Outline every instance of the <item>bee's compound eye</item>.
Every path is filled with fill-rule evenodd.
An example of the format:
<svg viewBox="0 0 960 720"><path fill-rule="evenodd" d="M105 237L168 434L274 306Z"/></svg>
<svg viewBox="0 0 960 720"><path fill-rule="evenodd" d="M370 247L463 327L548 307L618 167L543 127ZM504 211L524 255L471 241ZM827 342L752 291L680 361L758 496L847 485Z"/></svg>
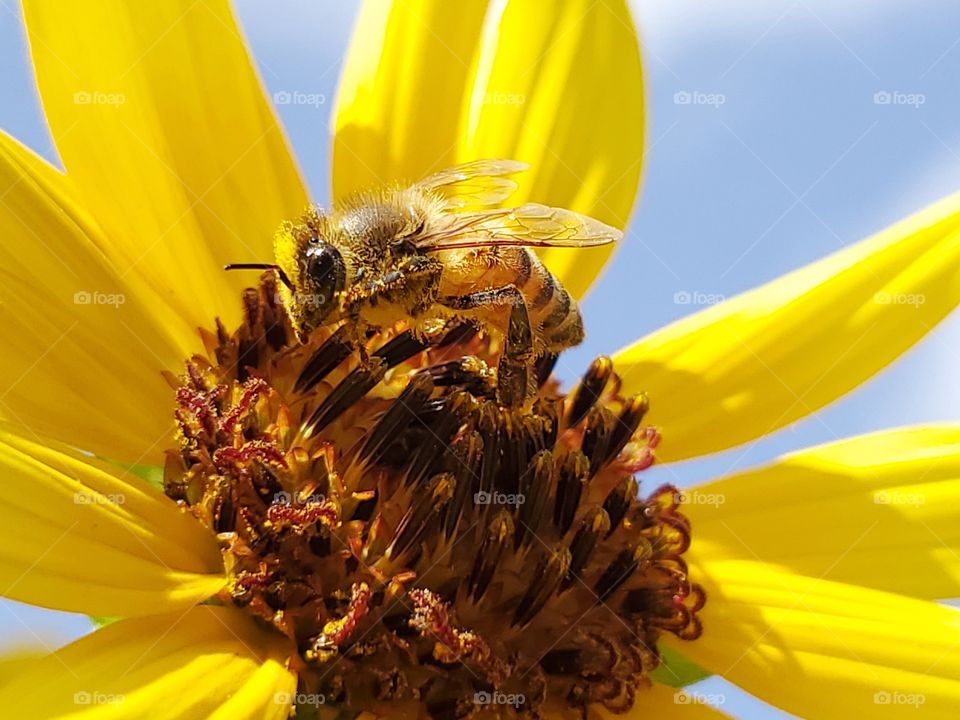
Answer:
<svg viewBox="0 0 960 720"><path fill-rule="evenodd" d="M305 268L311 279L318 282L322 282L327 276L335 271L336 259L333 253L329 250L325 243L309 246L305 253Z"/></svg>
<svg viewBox="0 0 960 720"><path fill-rule="evenodd" d="M346 271L341 253L333 246L322 241L318 244L308 247L305 253L305 267L306 273L318 291L324 295L326 300L323 304L332 300L334 293L344 288Z"/></svg>

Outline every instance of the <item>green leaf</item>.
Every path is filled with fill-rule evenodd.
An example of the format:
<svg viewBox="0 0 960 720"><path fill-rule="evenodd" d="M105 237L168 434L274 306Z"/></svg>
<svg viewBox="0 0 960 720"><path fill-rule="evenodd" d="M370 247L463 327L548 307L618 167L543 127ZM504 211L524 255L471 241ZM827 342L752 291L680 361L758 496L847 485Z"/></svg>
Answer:
<svg viewBox="0 0 960 720"><path fill-rule="evenodd" d="M661 665L651 673L650 678L659 683L672 687L685 687L711 676L711 672L700 667L675 650L669 647L661 647Z"/></svg>

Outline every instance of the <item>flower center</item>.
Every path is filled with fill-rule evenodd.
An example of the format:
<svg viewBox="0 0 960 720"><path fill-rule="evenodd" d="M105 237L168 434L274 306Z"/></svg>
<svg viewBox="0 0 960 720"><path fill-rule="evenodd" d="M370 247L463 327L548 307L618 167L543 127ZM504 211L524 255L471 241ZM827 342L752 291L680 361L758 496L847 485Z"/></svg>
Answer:
<svg viewBox="0 0 960 720"><path fill-rule="evenodd" d="M166 493L187 507L219 537L230 582L222 597L291 639L301 695L351 710L397 713L401 702L433 718L464 717L492 707L496 714L551 712L579 716L590 702L625 711L658 663L657 640L663 630L691 640L699 635L703 590L688 581L683 555L690 542L690 525L678 509L679 492L667 485L642 498L634 475L652 464L658 435L641 424L648 403L643 396L623 398L609 359L596 359L574 393L565 396L548 380L528 408L512 409L496 404L495 345L467 326L441 328L421 339L399 327L371 336L364 347L353 347L336 328L318 330L304 346L294 340L270 276L264 275L259 289L245 292L245 322L232 336L222 326L204 335L209 357L194 356L176 385L177 448L170 451L165 470Z"/></svg>

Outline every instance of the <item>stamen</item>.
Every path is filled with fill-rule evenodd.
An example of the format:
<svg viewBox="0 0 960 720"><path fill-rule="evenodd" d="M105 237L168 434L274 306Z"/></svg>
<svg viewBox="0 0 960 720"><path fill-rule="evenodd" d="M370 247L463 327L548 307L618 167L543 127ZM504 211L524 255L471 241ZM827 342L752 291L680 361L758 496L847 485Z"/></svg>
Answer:
<svg viewBox="0 0 960 720"><path fill-rule="evenodd" d="M606 510L597 508L582 520L578 530L570 544L571 561L567 576L564 580L563 586L564 590L571 585L580 576L590 560L600 539L609 535L611 523Z"/></svg>
<svg viewBox="0 0 960 720"><path fill-rule="evenodd" d="M600 357L594 360L581 382L571 402L568 417L568 425L572 427L578 425L581 421L600 398L613 372L613 365L610 359L606 357Z"/></svg>
<svg viewBox="0 0 960 720"><path fill-rule="evenodd" d="M603 509L607 512L609 523L608 536L617 529L630 508L632 502L638 495L639 487L633 476L628 476L622 480L614 490L608 495L603 504Z"/></svg>
<svg viewBox="0 0 960 720"><path fill-rule="evenodd" d="M554 522L561 535L566 534L572 523L588 482L589 470L589 460L581 451L573 451L566 455L560 465L559 472L559 477L554 507Z"/></svg>
<svg viewBox="0 0 960 720"><path fill-rule="evenodd" d="M388 367L393 367L411 358L427 349L428 343L416 337L413 332L408 330L396 336L376 351L375 355L385 360Z"/></svg>
<svg viewBox="0 0 960 720"><path fill-rule="evenodd" d="M409 624L425 636L432 636L437 640L433 652L434 658L443 663L451 663L468 660L482 669L490 682L496 682L502 678L503 666L494 658L487 643L473 632L456 629L453 625L446 606L434 592L424 589L415 589L410 591L409 596L415 608Z"/></svg>
<svg viewBox="0 0 960 720"><path fill-rule="evenodd" d="M478 603L486 591L514 533L514 524L507 510L501 510L491 522L477 556L468 580L469 595Z"/></svg>
<svg viewBox="0 0 960 720"><path fill-rule="evenodd" d="M361 582L353 585L351 601L346 613L343 617L328 622L323 626L323 631L314 641L311 648L305 653L305 658L310 661L325 661L333 659L336 655L341 644L345 643L367 611L370 601L371 594L369 586L365 583Z"/></svg>
<svg viewBox="0 0 960 720"><path fill-rule="evenodd" d="M571 559L571 552L562 546L551 551L545 558L541 559L534 574L537 579L536 583L531 583L517 605L513 617L512 625L527 625L541 611L567 575L570 567Z"/></svg>
<svg viewBox="0 0 960 720"><path fill-rule="evenodd" d="M306 424L305 435L309 436L323 429L366 395L383 377L388 367L387 361L381 358L374 358L355 370L332 391L314 412Z"/></svg>
<svg viewBox="0 0 960 720"><path fill-rule="evenodd" d="M244 293L244 324L231 335L222 325L202 334L208 355L190 358L183 376L175 379L177 436L165 467L165 490L219 537L230 582L218 600L243 608L264 626L288 638L303 692L322 694L344 713L396 714L399 702L431 718L464 718L480 712L476 693L499 691L522 699L506 710L521 716L583 716L592 702L621 713L642 700L647 676L659 661L655 647L662 632L693 640L701 633L702 588L689 581L683 556L692 536L675 488L663 485L644 499L636 474L653 463L659 434L642 424L648 403L643 395L625 399L609 358L596 359L571 398L560 395L549 375L553 357L538 363L540 394L523 409L497 404L498 348L468 323L424 334L398 325L357 342L345 326L318 329L304 346L298 343L276 298L274 278L267 272L259 289Z"/></svg>
<svg viewBox="0 0 960 720"><path fill-rule="evenodd" d="M296 380L294 387L294 393L304 393L312 389L353 352L353 345L346 340L346 326L342 326L323 343L313 354L303 368Z"/></svg>
<svg viewBox="0 0 960 720"><path fill-rule="evenodd" d="M429 400L434 388L431 376L424 373L416 373L397 399L377 422L369 433L358 456L360 462L374 464L381 461L385 452L401 430L416 418L417 413Z"/></svg>

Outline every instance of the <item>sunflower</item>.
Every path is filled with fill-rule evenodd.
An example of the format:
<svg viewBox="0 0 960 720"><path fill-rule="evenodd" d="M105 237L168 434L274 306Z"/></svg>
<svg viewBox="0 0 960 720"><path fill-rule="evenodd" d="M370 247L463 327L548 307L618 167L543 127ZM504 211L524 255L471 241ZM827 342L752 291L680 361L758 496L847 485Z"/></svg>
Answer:
<svg viewBox="0 0 960 720"><path fill-rule="evenodd" d="M960 298L960 197L951 197L858 244L595 360L569 395L547 378L535 402L517 411L491 400L497 341L459 325L424 341L397 325L352 346L332 326L296 343L269 272L246 291L221 268L230 261L268 258L275 228L308 205L306 192L227 3L209 0L130 5L117 2L26 2L25 16L38 85L65 175L5 134L0 139L0 224L4 237L0 310L8 339L2 351L0 589L5 597L49 608L119 619L48 656L5 667L0 702L14 717L272 717L371 713L396 717L634 712L637 716L711 717L721 714L675 688L712 672L800 716L953 715L960 700L960 615L934 600L957 595L960 427L907 428L840 441L686 491L639 487L645 467L699 456L748 442L823 407L892 362L946 315ZM625 226L639 182L643 136L642 80L637 38L623 1L485 4L421 0L364 5L345 67L335 116L333 195L419 176L469 159L511 156L532 166L511 202L533 198ZM548 250L543 259L575 296L587 291L609 252Z"/></svg>

